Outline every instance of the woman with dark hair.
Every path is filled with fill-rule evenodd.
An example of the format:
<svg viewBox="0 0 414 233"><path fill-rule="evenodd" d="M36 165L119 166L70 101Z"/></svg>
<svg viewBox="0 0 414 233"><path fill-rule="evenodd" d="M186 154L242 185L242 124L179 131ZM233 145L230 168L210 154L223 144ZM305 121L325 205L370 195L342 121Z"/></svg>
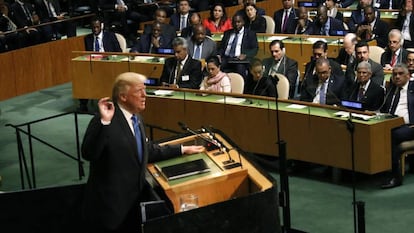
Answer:
<svg viewBox="0 0 414 233"><path fill-rule="evenodd" d="M275 97L276 95L276 89L270 77L266 76L264 76L264 68L262 63L260 59L255 58L251 61L249 69L249 73L247 77L244 90L244 94L258 95L261 96Z"/></svg>
<svg viewBox="0 0 414 233"><path fill-rule="evenodd" d="M223 32L232 28L232 24L230 19L228 18L227 17L225 7L220 3L216 3L210 11L210 17L206 19L203 20L203 25L212 32Z"/></svg>
<svg viewBox="0 0 414 233"><path fill-rule="evenodd" d="M219 92L231 92L231 88L230 79L227 74L221 71L220 68L220 62L217 56L212 56L206 59L206 60L208 75L208 76L204 78L203 82L201 84L200 90L205 90Z"/></svg>
<svg viewBox="0 0 414 233"><path fill-rule="evenodd" d="M257 33L265 33L266 31L266 22L265 18L261 16L257 13L257 9L256 5L251 3L247 3L245 6L245 11L247 18L246 17L245 27Z"/></svg>

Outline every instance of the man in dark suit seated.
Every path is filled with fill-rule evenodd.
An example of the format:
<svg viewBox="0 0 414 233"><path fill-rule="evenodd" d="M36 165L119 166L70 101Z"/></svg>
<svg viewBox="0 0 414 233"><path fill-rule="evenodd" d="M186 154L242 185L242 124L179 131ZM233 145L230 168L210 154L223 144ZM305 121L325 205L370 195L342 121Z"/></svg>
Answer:
<svg viewBox="0 0 414 233"><path fill-rule="evenodd" d="M381 64L386 70L390 70L397 64L403 63L406 59L408 54L407 50L403 48L403 38L400 30L396 29L392 29L388 34L388 46L385 50L383 54L381 56Z"/></svg>
<svg viewBox="0 0 414 233"><path fill-rule="evenodd" d="M246 78L247 74L247 69L251 59L257 54L258 48L258 44L257 37L255 32L251 31L244 27L244 20L242 16L238 15L233 15L232 21L233 29L225 31L221 42L218 51L219 56L221 57L222 67L223 71L228 72L236 72L243 76L242 77Z"/></svg>
<svg viewBox="0 0 414 233"><path fill-rule="evenodd" d="M170 25L174 26L174 27L176 31L180 31L187 27L189 25L189 21L191 16L190 9L191 9L189 0L180 0L177 2L178 6L178 11L170 16Z"/></svg>
<svg viewBox="0 0 414 233"><path fill-rule="evenodd" d="M363 42L358 42L355 47L356 53L356 60L355 60L350 64L347 67L345 74L346 79L349 86L350 87L354 84L356 80L355 77L355 73L357 70L358 64L363 61L370 63L370 68L371 76L370 80L380 86L384 86L384 74L382 66L378 63L369 58L369 47L367 43L362 41Z"/></svg>
<svg viewBox="0 0 414 233"><path fill-rule="evenodd" d="M167 12L165 8L158 8L155 12L154 17L156 22L162 23L161 24L161 28L163 35L164 35L169 38L174 38L177 36L175 28L171 25L167 23ZM154 24L146 24L144 27L143 35L144 34L148 34L152 33L152 25Z"/></svg>
<svg viewBox="0 0 414 233"><path fill-rule="evenodd" d="M365 21L365 15L364 11L365 7L374 5L372 3L373 0L360 0L356 10L354 10L352 11L351 16L348 22L349 31L352 32L356 32L357 27ZM373 6L375 7L375 11L379 17L380 13L377 9L379 8L377 6Z"/></svg>
<svg viewBox="0 0 414 233"><path fill-rule="evenodd" d="M401 161L400 161L402 152L399 146L402 142L414 139L414 82L410 81L410 74L405 64L398 64L394 66L392 73L392 84L387 92L384 105L381 110L381 112L388 113L401 117L403 117L405 124L401 126L391 129L391 148L392 174L390 178L382 184L381 188L391 188L399 186L402 184L403 178L401 172Z"/></svg>
<svg viewBox="0 0 414 233"><path fill-rule="evenodd" d="M299 18L298 18L296 27L294 33L295 34L300 34L309 35L313 33L313 31L314 25L313 27L314 22L310 20L308 15L308 11L306 7L299 7L298 11L299 15L298 13Z"/></svg>
<svg viewBox="0 0 414 233"><path fill-rule="evenodd" d="M281 0L282 2L283 8L274 12L274 16L273 16L275 23L276 27L275 28L275 33L292 34L294 34L297 23L297 19L299 15L297 9L294 8L294 0Z"/></svg>
<svg viewBox="0 0 414 233"><path fill-rule="evenodd" d="M162 24L158 22L155 21L152 26L152 33L148 34L143 34L140 38L137 44L131 48L130 52L151 53L155 53L153 54L159 53L159 49L171 49L172 47L172 42L173 38L169 38L168 36L163 34L162 29Z"/></svg>
<svg viewBox="0 0 414 233"><path fill-rule="evenodd" d="M44 27L35 27L37 28L31 27L40 24L39 17L30 3L26 0L26 1L17 0L12 4L10 6L10 18L16 25L18 29L26 28L26 30L23 30L24 46L31 46L42 42L46 42L46 39L43 35Z"/></svg>
<svg viewBox="0 0 414 233"><path fill-rule="evenodd" d="M188 53L188 43L183 37L177 37L173 40L172 45L174 50L175 56L167 59L165 61L160 79L161 84L163 85L181 88L199 89L201 84L202 78L201 62L190 57Z"/></svg>
<svg viewBox="0 0 414 233"><path fill-rule="evenodd" d="M340 78L344 79L344 73L342 70L341 66L333 59L331 59L327 57L328 51L327 52L328 47L327 43L323 41L316 41L313 45L312 47L313 51L313 56L311 57L311 61L306 64L305 67L305 71L304 78L302 82L304 82L306 79L311 78L316 74L315 64L317 59L321 58L325 58L329 61L332 73L337 77L342 77Z"/></svg>
<svg viewBox="0 0 414 233"><path fill-rule="evenodd" d="M345 85L343 77L334 76L336 75L332 71L329 60L325 58L320 58L316 60L315 69L316 67L316 74L309 78L305 80L302 87L301 92L300 100L303 101L331 105L336 105L340 104L341 99L343 96L344 85Z"/></svg>
<svg viewBox="0 0 414 233"><path fill-rule="evenodd" d="M357 101L362 103L363 110L376 111L380 108L383 103L384 99L384 89L379 85L371 80L371 64L366 61L361 61L357 67L357 82L354 83L351 93L348 99L352 101Z"/></svg>
<svg viewBox="0 0 414 233"><path fill-rule="evenodd" d="M378 0L374 3L375 7L376 7L380 9L401 9L402 4L406 1L404 0Z"/></svg>
<svg viewBox="0 0 414 233"><path fill-rule="evenodd" d="M338 56L336 60L340 65L344 67L349 65L354 62L355 58L356 60L355 45L358 43L356 34L352 33L347 33L344 37L343 41L343 45L339 52Z"/></svg>
<svg viewBox="0 0 414 233"><path fill-rule="evenodd" d="M379 17L376 17L375 9L371 6L367 6L364 10L365 17L365 21L362 23L358 25L356 33L360 40L365 41L375 41L377 42L377 46L384 48L386 47L388 39L387 40L388 32L388 24L385 22L379 19Z"/></svg>
<svg viewBox="0 0 414 233"><path fill-rule="evenodd" d="M412 1L408 1L404 1L402 8L395 24L396 28L400 30L403 36L404 40L404 45L403 43L404 48L413 48L414 46L414 21L413 6ZM410 3L406 5L406 2Z"/></svg>
<svg viewBox="0 0 414 233"><path fill-rule="evenodd" d="M146 96L145 85L146 77L140 74L129 72L120 74L116 79L113 88L112 102L108 96L100 99L98 103L99 113L92 118L86 130L82 145L82 157L90 162L90 173L85 187L82 211L82 216L85 224L86 232L140 232L141 222L139 216L139 203L150 200L147 194L150 188L145 179L145 175L147 164L185 154L201 153L205 147L197 146L168 145L163 146L150 142L146 136L145 127L139 114L145 110L145 100Z"/></svg>
<svg viewBox="0 0 414 233"><path fill-rule="evenodd" d="M342 21L336 19L328 16L327 13L327 7L322 5L317 8L317 14L315 23L313 24L314 28L313 27L312 34L315 35L327 35L325 36L334 35L345 35L346 31L343 25Z"/></svg>
<svg viewBox="0 0 414 233"><path fill-rule="evenodd" d="M289 80L289 98L292 99L294 98L298 75L299 75L298 70L298 62L286 56L285 46L283 42L279 40L273 40L269 46L270 52L272 57L263 59L263 64L265 68L264 73L265 76L274 77L277 73L282 74Z"/></svg>
<svg viewBox="0 0 414 233"><path fill-rule="evenodd" d="M189 26L188 26L181 31L181 37L188 38L192 37L194 33L194 30L197 25L202 25L202 22L201 17L199 13L195 12L196 13L192 13L192 14L189 21ZM210 30L206 28L205 29L205 34L209 36L211 36L212 35Z"/></svg>
<svg viewBox="0 0 414 233"><path fill-rule="evenodd" d="M188 39L188 51L190 56L194 59L200 60L201 59L207 59L208 57L215 56L217 53L216 42L206 36L206 31L205 27L201 24L194 26L194 33L191 38Z"/></svg>

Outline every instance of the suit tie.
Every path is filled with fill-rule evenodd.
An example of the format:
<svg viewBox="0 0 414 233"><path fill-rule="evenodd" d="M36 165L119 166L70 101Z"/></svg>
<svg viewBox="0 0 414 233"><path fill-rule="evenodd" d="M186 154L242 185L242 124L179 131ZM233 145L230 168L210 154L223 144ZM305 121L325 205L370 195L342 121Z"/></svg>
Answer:
<svg viewBox="0 0 414 233"><path fill-rule="evenodd" d="M287 25L287 23L289 16L289 12L290 11L286 10L285 11L282 27L282 33L285 33Z"/></svg>
<svg viewBox="0 0 414 233"><path fill-rule="evenodd" d="M358 94L358 99L356 100L360 101L364 98L364 94L365 90L363 87L360 87Z"/></svg>
<svg viewBox="0 0 414 233"><path fill-rule="evenodd" d="M394 67L396 63L397 59L397 54L395 53L394 52L390 63L391 67Z"/></svg>
<svg viewBox="0 0 414 233"><path fill-rule="evenodd" d="M181 16L181 19L180 30L183 30L186 26L186 17L185 16Z"/></svg>
<svg viewBox="0 0 414 233"><path fill-rule="evenodd" d="M233 58L233 57L237 57L235 55L238 39L238 33L235 33L235 36L232 42L229 54L229 56Z"/></svg>
<svg viewBox="0 0 414 233"><path fill-rule="evenodd" d="M194 54L193 59L200 59L201 57L201 47L200 45L196 45L196 48Z"/></svg>
<svg viewBox="0 0 414 233"><path fill-rule="evenodd" d="M95 37L94 46L94 50L95 52L99 52L100 51L99 38L100 37Z"/></svg>
<svg viewBox="0 0 414 233"><path fill-rule="evenodd" d="M323 82L320 88L319 99L320 97L320 104L326 104L326 84L327 83Z"/></svg>
<svg viewBox="0 0 414 233"><path fill-rule="evenodd" d="M137 117L136 115L132 115L131 119L133 124L134 131L135 137L137 144L137 149L139 162L142 162L143 153L142 138L141 132L139 126L140 122L139 122Z"/></svg>
<svg viewBox="0 0 414 233"><path fill-rule="evenodd" d="M400 97L400 90L402 89L401 87L397 87L395 91L395 93L393 97L391 106L389 110L390 115L391 114L395 114L395 111L397 107Z"/></svg>
<svg viewBox="0 0 414 233"><path fill-rule="evenodd" d="M180 79L182 69L181 71L181 61L179 61L177 62L176 71L176 76L175 83L178 83L179 78Z"/></svg>

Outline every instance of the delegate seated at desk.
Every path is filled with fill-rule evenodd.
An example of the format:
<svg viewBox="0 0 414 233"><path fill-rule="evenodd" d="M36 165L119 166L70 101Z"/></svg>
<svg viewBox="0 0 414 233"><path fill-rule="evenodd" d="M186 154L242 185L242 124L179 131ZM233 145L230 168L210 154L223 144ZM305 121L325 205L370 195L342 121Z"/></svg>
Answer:
<svg viewBox="0 0 414 233"><path fill-rule="evenodd" d="M172 44L175 55L174 57L168 58L165 61L160 79L161 84L175 87L184 88L199 89L202 78L201 62L190 57L188 53L188 43L183 37L177 37L173 40Z"/></svg>
<svg viewBox="0 0 414 233"><path fill-rule="evenodd" d="M254 58L251 62L249 68L249 74L248 74L243 93L246 94L256 95L263 96L276 97L276 88L274 83L269 76L265 75L262 62L261 63L260 59Z"/></svg>
<svg viewBox="0 0 414 233"><path fill-rule="evenodd" d="M136 45L135 45L131 48L130 52L148 53L152 53L154 54L159 53L159 49L171 49L172 47L172 42L173 38L168 37L168 35L165 35L162 30L162 24L159 22L155 21L152 25L152 32L148 34L143 34L138 41Z"/></svg>
<svg viewBox="0 0 414 233"><path fill-rule="evenodd" d="M331 105L339 105L342 97L343 97L345 84L343 77L336 76L332 71L329 60L325 58L319 58L315 64L316 75L306 79L303 83L301 93L300 100L310 102Z"/></svg>
<svg viewBox="0 0 414 233"><path fill-rule="evenodd" d="M205 148L201 146L189 146L173 145L161 146L148 141L145 132L145 128L140 116L141 112L145 110L145 100L146 96L145 85L146 77L136 73L129 72L121 74L116 78L112 93L112 103L109 97L101 98L98 103L99 113L90 122L86 131L82 145L82 156L90 162L90 172L86 185L82 211L84 220L87 226L88 232L140 232L139 201L148 201L148 197L144 195L146 186L145 173L148 162L166 159L183 154L201 153Z"/></svg>
<svg viewBox="0 0 414 233"><path fill-rule="evenodd" d="M371 65L368 61L363 61L359 63L356 70L357 76L357 80L351 88L351 93L348 98L349 100L362 103L362 110L377 111L381 108L384 100L384 88L382 87L372 80L372 76Z"/></svg>
<svg viewBox="0 0 414 233"><path fill-rule="evenodd" d="M200 90L205 90L217 92L231 92L231 88L230 79L227 74L221 71L220 68L220 62L218 57L216 56L212 56L206 59L206 60L208 75L209 76L205 77L201 84Z"/></svg>
<svg viewBox="0 0 414 233"><path fill-rule="evenodd" d="M381 64L386 70L390 70L397 64L403 63L407 58L408 51L402 46L403 42L403 37L400 30L396 29L392 29L388 34L388 45L384 52L381 56Z"/></svg>

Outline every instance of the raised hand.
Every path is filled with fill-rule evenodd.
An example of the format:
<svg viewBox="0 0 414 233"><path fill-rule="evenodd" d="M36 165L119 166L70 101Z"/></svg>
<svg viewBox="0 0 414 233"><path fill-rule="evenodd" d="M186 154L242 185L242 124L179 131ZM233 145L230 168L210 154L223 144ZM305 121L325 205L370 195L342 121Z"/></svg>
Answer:
<svg viewBox="0 0 414 233"><path fill-rule="evenodd" d="M113 102L111 101L109 97L103 97L105 98L101 98L98 102L98 106L101 118L101 120L108 122L111 121L114 115L115 109Z"/></svg>

